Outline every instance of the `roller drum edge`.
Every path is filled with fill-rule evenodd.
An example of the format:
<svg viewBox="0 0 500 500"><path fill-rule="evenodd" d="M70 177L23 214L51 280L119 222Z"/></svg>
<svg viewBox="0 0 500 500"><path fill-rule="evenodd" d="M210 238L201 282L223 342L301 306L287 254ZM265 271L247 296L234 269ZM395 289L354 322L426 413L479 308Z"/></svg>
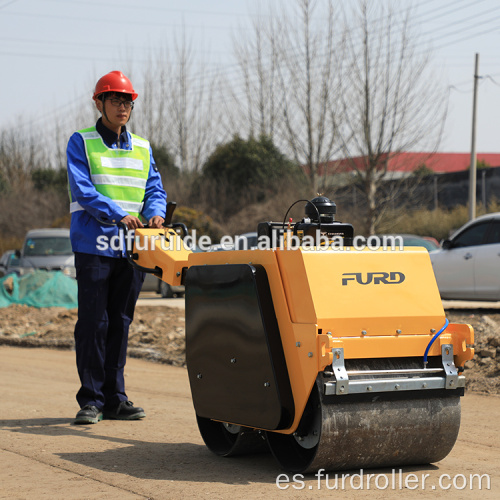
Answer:
<svg viewBox="0 0 500 500"><path fill-rule="evenodd" d="M398 399L378 397L363 401L350 401L345 397L323 397L323 381L318 377L296 435L285 435L268 432L267 437L272 453L283 468L291 472L315 472L321 469L338 470L427 464L441 460L447 456L453 447L458 435L460 424L460 395L431 396L427 392L426 397L409 392Z"/></svg>
<svg viewBox="0 0 500 500"><path fill-rule="evenodd" d="M226 457L257 453L270 452L263 432L258 431L242 426L233 426L220 422L197 416L197 421L200 433L206 445L211 451L217 455Z"/></svg>

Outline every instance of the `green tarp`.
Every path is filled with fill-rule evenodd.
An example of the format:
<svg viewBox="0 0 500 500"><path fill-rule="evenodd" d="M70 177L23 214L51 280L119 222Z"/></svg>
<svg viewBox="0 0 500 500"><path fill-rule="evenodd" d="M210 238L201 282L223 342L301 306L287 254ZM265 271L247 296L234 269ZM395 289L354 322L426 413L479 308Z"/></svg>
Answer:
<svg viewBox="0 0 500 500"><path fill-rule="evenodd" d="M76 280L65 275L60 271L55 272L39 271L39 270L20 277L14 274L12 274L0 279L0 308L9 306L13 304L22 304L38 308L49 307L64 307L69 309L77 307L77 285Z"/></svg>

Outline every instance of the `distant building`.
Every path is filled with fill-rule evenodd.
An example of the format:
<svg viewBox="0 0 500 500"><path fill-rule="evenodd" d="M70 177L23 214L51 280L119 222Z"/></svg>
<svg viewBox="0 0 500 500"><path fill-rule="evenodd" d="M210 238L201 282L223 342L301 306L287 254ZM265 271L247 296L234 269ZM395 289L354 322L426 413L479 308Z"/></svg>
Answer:
<svg viewBox="0 0 500 500"><path fill-rule="evenodd" d="M466 171L470 165L470 153L448 153L402 152L402 153L391 155L388 160L388 165L386 179L396 179L406 177L418 169L424 167L436 173L448 173ZM341 159L332 161L321 165L318 172L319 176L324 178L326 185L335 182L336 185L348 183L354 172L353 163L361 170L364 170L365 157L354 157L350 159ZM477 161L484 163L491 167L496 167L500 166L500 153L477 153Z"/></svg>

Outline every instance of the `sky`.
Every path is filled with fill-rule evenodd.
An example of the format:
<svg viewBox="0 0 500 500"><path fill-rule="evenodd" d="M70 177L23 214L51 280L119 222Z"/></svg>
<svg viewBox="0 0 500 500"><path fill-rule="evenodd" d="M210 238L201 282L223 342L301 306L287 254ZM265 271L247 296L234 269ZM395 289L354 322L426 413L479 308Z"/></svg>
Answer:
<svg viewBox="0 0 500 500"><path fill-rule="evenodd" d="M233 37L250 30L252 20L261 12L283 0L0 0L0 86L2 101L0 116L0 130L14 125L21 120L35 127L43 126L55 113L63 113L76 102L84 105L91 96L96 79L110 71L123 68L125 63L138 71L155 49L172 43L173 34L185 34L192 44L197 56L225 67L229 78L236 78L232 46ZM450 92L449 111L440 152L471 152L475 53L479 54L476 143L476 152L500 152L500 0L399 0L396 5L413 5L415 9L414 22L424 45L432 47L432 61Z"/></svg>

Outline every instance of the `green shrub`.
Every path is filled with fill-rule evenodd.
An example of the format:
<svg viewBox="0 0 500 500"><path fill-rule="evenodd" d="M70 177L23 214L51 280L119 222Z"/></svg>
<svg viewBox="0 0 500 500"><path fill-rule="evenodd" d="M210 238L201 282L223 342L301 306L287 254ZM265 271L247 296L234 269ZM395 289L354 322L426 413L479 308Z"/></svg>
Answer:
<svg viewBox="0 0 500 500"><path fill-rule="evenodd" d="M219 226L208 216L202 212L188 207L181 206L176 209L173 216L172 221L176 222L185 223L190 235L192 230L196 230L196 234L198 238L203 235L206 235L210 237L212 241L219 240L223 233Z"/></svg>
<svg viewBox="0 0 500 500"><path fill-rule="evenodd" d="M435 238L439 241L447 238L469 220L468 207L464 206L458 206L452 209L423 210L421 209L410 212L393 211L389 213L385 214L379 226L379 233L406 233L424 236L431 236ZM486 209L480 203L477 207L476 212L476 216L500 211L500 204L495 200L488 205Z"/></svg>

